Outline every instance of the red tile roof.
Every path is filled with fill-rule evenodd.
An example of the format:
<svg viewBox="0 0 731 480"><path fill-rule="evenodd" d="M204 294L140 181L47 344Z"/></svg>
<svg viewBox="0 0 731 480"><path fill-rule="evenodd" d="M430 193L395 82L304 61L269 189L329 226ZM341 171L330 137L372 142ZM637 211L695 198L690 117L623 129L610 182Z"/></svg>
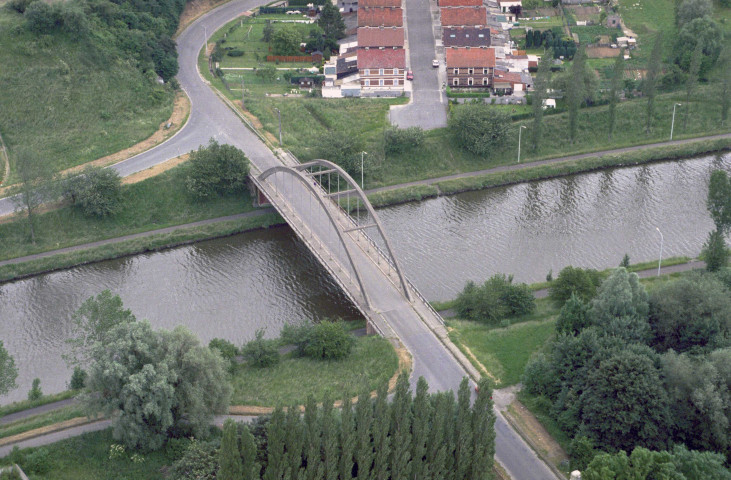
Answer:
<svg viewBox="0 0 731 480"><path fill-rule="evenodd" d="M403 27L403 12L401 8L358 8L358 27L363 27L367 26L376 27L382 26L389 27Z"/></svg>
<svg viewBox="0 0 731 480"><path fill-rule="evenodd" d="M523 83L520 73L513 72L509 72L496 70L494 73L494 83L509 83L513 84L518 83Z"/></svg>
<svg viewBox="0 0 731 480"><path fill-rule="evenodd" d="M441 8L441 22L442 26L469 26L486 25L487 21L487 13L485 7L449 7L447 8Z"/></svg>
<svg viewBox="0 0 731 480"><path fill-rule="evenodd" d="M438 3L439 7L449 7L470 6L483 6L483 0L439 0Z"/></svg>
<svg viewBox="0 0 731 480"><path fill-rule="evenodd" d="M495 50L492 48L446 48L446 60L447 68L476 68L495 67Z"/></svg>
<svg viewBox="0 0 731 480"><path fill-rule="evenodd" d="M359 47L404 47L404 29L401 27L385 27L381 28L371 27L358 28L357 35L357 42Z"/></svg>
<svg viewBox="0 0 731 480"><path fill-rule="evenodd" d="M402 7L402 0L359 0L358 6L361 7Z"/></svg>
<svg viewBox="0 0 731 480"><path fill-rule="evenodd" d="M361 49L358 53L358 69L373 68L396 68L405 69L406 63L405 51L402 47L398 49Z"/></svg>

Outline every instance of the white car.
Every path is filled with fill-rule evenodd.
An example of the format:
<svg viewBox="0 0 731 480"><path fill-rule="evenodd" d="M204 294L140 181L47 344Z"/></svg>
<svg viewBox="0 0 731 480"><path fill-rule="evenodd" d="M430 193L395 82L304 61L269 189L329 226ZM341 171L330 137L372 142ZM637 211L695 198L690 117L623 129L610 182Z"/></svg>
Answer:
<svg viewBox="0 0 731 480"><path fill-rule="evenodd" d="M438 68L440 64L438 59L434 59L432 62L432 66L435 68Z"/></svg>

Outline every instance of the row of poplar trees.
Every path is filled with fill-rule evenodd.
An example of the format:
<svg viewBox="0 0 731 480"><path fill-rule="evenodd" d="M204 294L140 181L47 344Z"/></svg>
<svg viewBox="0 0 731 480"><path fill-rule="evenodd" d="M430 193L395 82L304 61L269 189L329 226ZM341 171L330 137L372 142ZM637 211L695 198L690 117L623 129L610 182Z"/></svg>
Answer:
<svg viewBox="0 0 731 480"><path fill-rule="evenodd" d="M382 385L374 399L367 390L361 393L354 407L349 397L345 398L341 408L334 408L332 400L327 397L320 407L311 396L302 415L300 408L276 409L266 426L266 440L259 442L259 452L253 452L254 438L247 428L239 428L232 422L225 424L219 457L218 480L239 480L244 479L285 480L408 480L480 480L492 478L495 441L492 389L487 381L481 381L475 401L471 404L471 389L466 377L461 383L456 400L452 392L429 394L427 382L420 377L414 397L409 388L408 373L399 376L392 400L388 401L387 385Z"/></svg>

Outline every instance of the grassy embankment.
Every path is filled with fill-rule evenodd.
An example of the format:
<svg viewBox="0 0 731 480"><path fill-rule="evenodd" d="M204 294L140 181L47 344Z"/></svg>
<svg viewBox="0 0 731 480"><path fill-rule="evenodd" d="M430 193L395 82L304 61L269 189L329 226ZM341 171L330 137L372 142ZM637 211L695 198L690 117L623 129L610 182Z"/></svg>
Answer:
<svg viewBox="0 0 731 480"><path fill-rule="evenodd" d="M67 406L44 413L25 418L0 426L0 444L3 443L2 439L40 428L45 427L76 418L84 417L84 412L80 406Z"/></svg>
<svg viewBox="0 0 731 480"><path fill-rule="evenodd" d="M154 78L129 65L111 46L92 37L87 41L77 41L70 35L60 32L47 35L34 34L25 29L22 15L0 6L0 86L0 112L0 130L9 150L11 165L10 177L3 180L4 169L0 167L0 180L5 186L15 182L14 151L19 146L31 147L39 156L48 160L56 171L85 163L129 147L150 136L171 114L173 93L171 89L155 84Z"/></svg>

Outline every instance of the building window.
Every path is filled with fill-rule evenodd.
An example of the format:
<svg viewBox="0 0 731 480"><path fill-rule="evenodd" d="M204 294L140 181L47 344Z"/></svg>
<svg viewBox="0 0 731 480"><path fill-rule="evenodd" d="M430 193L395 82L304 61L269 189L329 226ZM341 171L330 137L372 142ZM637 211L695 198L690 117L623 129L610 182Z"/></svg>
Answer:
<svg viewBox="0 0 731 480"><path fill-rule="evenodd" d="M454 68L454 73L455 75L459 75L459 68Z"/></svg>
<svg viewBox="0 0 731 480"><path fill-rule="evenodd" d="M474 68L468 68L468 74L470 74L470 75L474 73Z"/></svg>
<svg viewBox="0 0 731 480"><path fill-rule="evenodd" d="M365 79L365 84L363 85L367 86L370 86L370 81L369 79Z"/></svg>
<svg viewBox="0 0 731 480"><path fill-rule="evenodd" d="M482 79L482 85L484 86L488 86L489 82L488 84L488 77L487 79L486 77Z"/></svg>
<svg viewBox="0 0 731 480"><path fill-rule="evenodd" d="M379 86L383 86L384 85L384 81L383 79L379 79Z"/></svg>
<svg viewBox="0 0 731 480"><path fill-rule="evenodd" d="M489 71L488 73L488 68L483 68L483 75L488 75Z"/></svg>
<svg viewBox="0 0 731 480"><path fill-rule="evenodd" d="M379 75L384 75L384 69L379 69Z"/></svg>
<svg viewBox="0 0 731 480"><path fill-rule="evenodd" d="M399 80L397 77L395 80L394 78L393 84L397 86L398 84L399 86Z"/></svg>
<svg viewBox="0 0 731 480"><path fill-rule="evenodd" d="M399 72L398 68L394 68L393 70L393 74L396 75L400 74L399 73Z"/></svg>
<svg viewBox="0 0 731 480"><path fill-rule="evenodd" d="M453 85L455 86L459 86L459 78L453 78Z"/></svg>
<svg viewBox="0 0 731 480"><path fill-rule="evenodd" d="M368 76L370 75L370 71L369 69L365 69L364 72L364 76Z"/></svg>
<svg viewBox="0 0 731 480"><path fill-rule="evenodd" d="M468 79L468 86L472 86L473 84L473 78L471 77L469 78Z"/></svg>

